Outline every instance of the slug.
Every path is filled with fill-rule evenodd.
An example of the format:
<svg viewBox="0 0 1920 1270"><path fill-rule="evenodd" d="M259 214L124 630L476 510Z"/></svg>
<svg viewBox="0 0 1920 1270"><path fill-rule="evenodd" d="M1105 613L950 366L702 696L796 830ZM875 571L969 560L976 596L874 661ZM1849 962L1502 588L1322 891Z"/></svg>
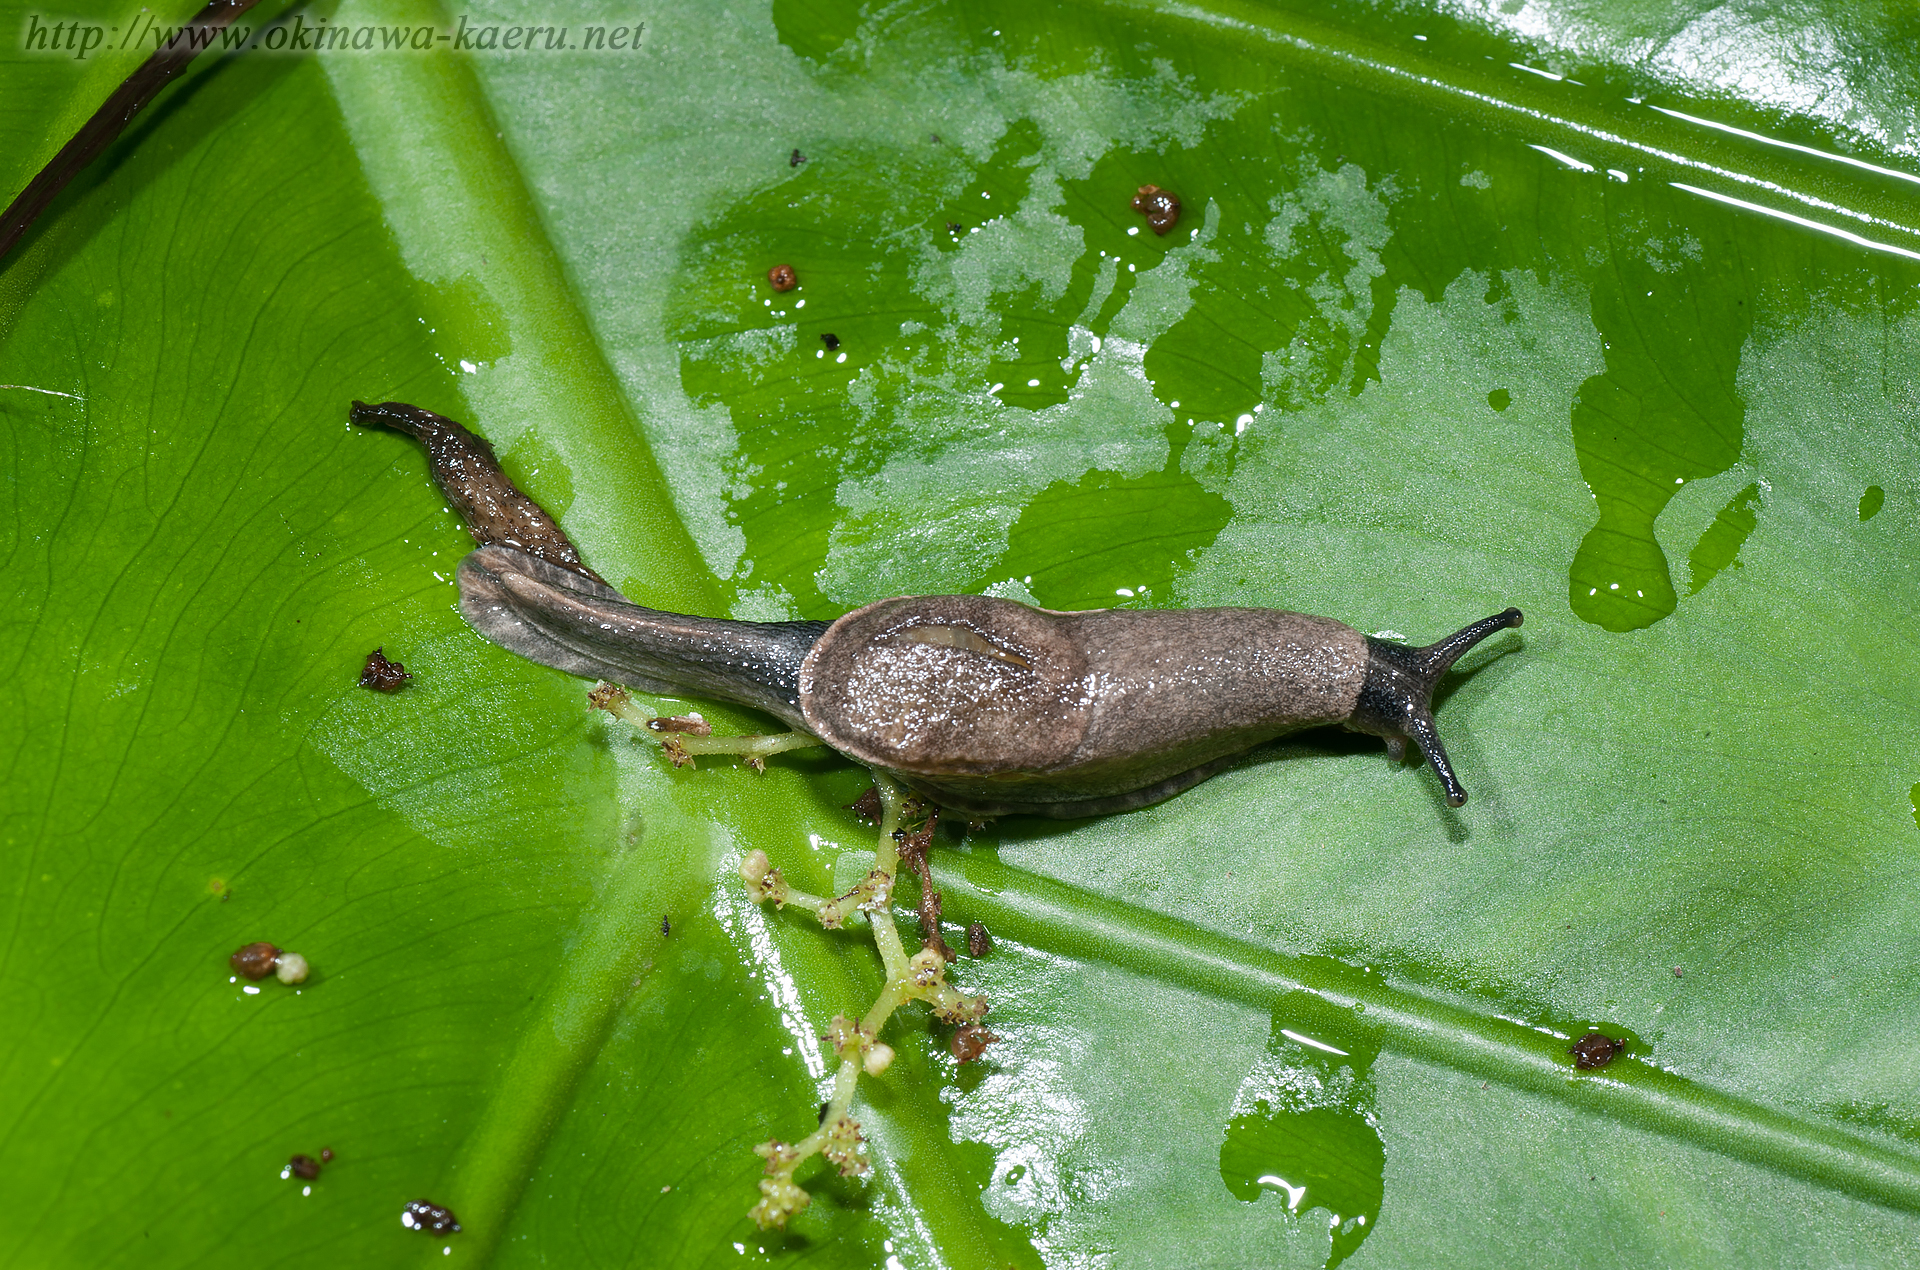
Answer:
<svg viewBox="0 0 1920 1270"><path fill-rule="evenodd" d="M1425 648L1379 640L1329 618L1265 609L1050 611L995 597L956 595L892 598L867 605L834 621L744 622L665 613L634 604L585 568L552 519L510 484L485 444L455 422L409 405L353 403L353 422L404 431L427 447L433 477L457 508L484 507L467 525L480 546L457 567L461 614L482 636L538 663L658 695L726 700L771 714L854 761L889 774L939 806L974 817L1021 813L1068 819L1124 811L1162 801L1216 774L1252 747L1296 730L1332 724L1381 737L1395 761L1417 744L1455 808L1467 800L1437 732L1430 699L1442 676L1469 648L1524 619L1516 607L1484 618Z"/></svg>

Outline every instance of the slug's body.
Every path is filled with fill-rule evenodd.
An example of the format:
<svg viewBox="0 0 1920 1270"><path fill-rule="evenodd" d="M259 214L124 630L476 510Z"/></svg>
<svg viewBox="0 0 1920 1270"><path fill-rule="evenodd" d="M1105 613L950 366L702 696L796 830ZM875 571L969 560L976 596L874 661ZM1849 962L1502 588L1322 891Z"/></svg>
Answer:
<svg viewBox="0 0 1920 1270"><path fill-rule="evenodd" d="M1221 762L1284 732L1349 719L1366 675L1365 637L1331 620L1268 610L1050 612L987 596L935 596L881 601L839 619L814 646L800 670L800 702L809 729L843 754L892 772L948 808L985 815L1019 811L1059 817L1105 813L1157 802L1211 775Z"/></svg>
<svg viewBox="0 0 1920 1270"><path fill-rule="evenodd" d="M1517 608L1489 617L1424 650L1380 641L1330 619L1260 608L1056 613L988 596L934 596L880 600L832 622L747 623L668 614L633 604L589 572L543 512L519 532L508 517L468 525L483 545L458 567L462 614L483 636L539 663L659 694L727 700L770 713L862 764L890 773L942 806L971 815L1088 816L1145 806L1197 784L1255 745L1302 728L1334 724L1384 737L1395 758L1416 741L1456 807L1467 798L1448 764L1430 713L1431 692L1452 662L1484 637L1522 622ZM435 462L435 480L511 488L480 441L451 421L401 405L356 406L355 421L396 427L461 458L457 469ZM489 507L538 507L515 490ZM448 488L457 508L476 501Z"/></svg>

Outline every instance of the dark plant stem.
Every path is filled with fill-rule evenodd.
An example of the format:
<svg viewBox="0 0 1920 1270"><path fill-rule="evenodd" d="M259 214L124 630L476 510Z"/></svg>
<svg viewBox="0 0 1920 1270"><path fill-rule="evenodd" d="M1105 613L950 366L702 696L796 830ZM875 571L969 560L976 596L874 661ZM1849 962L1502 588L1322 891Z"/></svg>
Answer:
<svg viewBox="0 0 1920 1270"><path fill-rule="evenodd" d="M939 809L929 806L927 819L918 830L901 836L898 845L900 859L914 870L920 884L920 898L918 912L921 936L924 946L937 952L950 964L958 957L941 934L941 894L934 888L928 858Z"/></svg>
<svg viewBox="0 0 1920 1270"><path fill-rule="evenodd" d="M211 0L200 13L134 71L0 215L0 259L6 255L66 185L118 138L135 116L177 75L214 42L216 34L254 6L257 0Z"/></svg>

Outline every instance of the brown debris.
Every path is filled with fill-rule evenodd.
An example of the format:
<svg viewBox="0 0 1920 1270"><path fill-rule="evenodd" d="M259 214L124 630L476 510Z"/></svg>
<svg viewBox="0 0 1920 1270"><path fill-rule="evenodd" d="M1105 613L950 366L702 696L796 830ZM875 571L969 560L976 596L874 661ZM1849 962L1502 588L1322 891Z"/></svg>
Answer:
<svg viewBox="0 0 1920 1270"><path fill-rule="evenodd" d="M827 351L834 351L840 348L841 342L839 338L836 334L828 332L829 333L822 333L820 337Z"/></svg>
<svg viewBox="0 0 1920 1270"><path fill-rule="evenodd" d="M303 1154L295 1154L290 1158L288 1166L293 1176L310 1181L319 1177L321 1170L321 1162Z"/></svg>
<svg viewBox="0 0 1920 1270"><path fill-rule="evenodd" d="M712 729L710 724L702 719L691 716L663 716L648 720L646 727L655 732L705 736L711 735Z"/></svg>
<svg viewBox="0 0 1920 1270"><path fill-rule="evenodd" d="M796 147L791 152L789 159L790 167L797 167L807 162L807 157Z"/></svg>
<svg viewBox="0 0 1920 1270"><path fill-rule="evenodd" d="M1132 209L1146 217L1148 223L1157 235L1163 235L1173 228L1179 219L1181 204L1177 196L1154 185L1149 184L1140 186L1131 203Z"/></svg>
<svg viewBox="0 0 1920 1270"><path fill-rule="evenodd" d="M988 930L983 923L976 921L969 924L966 934L967 946L970 957L977 959L986 957L993 949L993 941Z"/></svg>
<svg viewBox="0 0 1920 1270"><path fill-rule="evenodd" d="M871 787L853 803L846 806L857 817L869 823L879 823L883 813L883 806L877 787Z"/></svg>
<svg viewBox="0 0 1920 1270"><path fill-rule="evenodd" d="M1568 1051L1574 1056L1576 1068L1580 1070L1594 1070L1607 1066L1625 1047L1624 1042L1597 1032L1590 1032L1579 1039Z"/></svg>
<svg viewBox="0 0 1920 1270"><path fill-rule="evenodd" d="M589 707L609 712L615 712L617 708L630 700L627 693L619 685L602 681L590 690L587 696Z"/></svg>
<svg viewBox="0 0 1920 1270"><path fill-rule="evenodd" d="M962 1064L979 1059L984 1053L987 1046L1002 1039L982 1025L971 1023L956 1027L950 1039L950 1050L957 1061Z"/></svg>
<svg viewBox="0 0 1920 1270"><path fill-rule="evenodd" d="M335 1157L333 1151L329 1148L322 1148L320 1155L320 1159L322 1163L331 1163Z"/></svg>
<svg viewBox="0 0 1920 1270"><path fill-rule="evenodd" d="M926 819L920 828L910 833L897 835L898 849L901 860L913 869L920 883L919 921L924 948L937 952L946 962L954 962L958 956L943 938L940 928L942 896L934 888L927 854L932 844L934 830L938 820L938 808L928 807Z"/></svg>
<svg viewBox="0 0 1920 1270"><path fill-rule="evenodd" d="M258 941L242 947L230 955L229 964L236 973L249 980L260 980L272 975L281 950L270 942Z"/></svg>
<svg viewBox="0 0 1920 1270"><path fill-rule="evenodd" d="M794 289L798 284L797 274L789 264L779 264L768 270L768 279L774 291L783 293Z"/></svg>
<svg viewBox="0 0 1920 1270"><path fill-rule="evenodd" d="M403 665L384 656L383 647L378 647L368 655L358 682L358 686L389 694L397 691L413 678Z"/></svg>

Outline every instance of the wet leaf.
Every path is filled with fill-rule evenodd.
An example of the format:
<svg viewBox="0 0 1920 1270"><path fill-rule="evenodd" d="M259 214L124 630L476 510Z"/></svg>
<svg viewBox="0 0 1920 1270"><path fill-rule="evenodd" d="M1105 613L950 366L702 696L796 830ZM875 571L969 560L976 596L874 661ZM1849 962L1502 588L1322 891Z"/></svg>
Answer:
<svg viewBox="0 0 1920 1270"><path fill-rule="evenodd" d="M195 69L0 267L5 699L0 939L0 1261L35 1266L504 1264L1349 1265L1578 1263L1600 1247L1637 1264L1910 1265L1920 1196L1913 974L1920 726L1915 640L1915 55L1905 20L1846 9L1467 7L1013 6L658 8L616 46L517 2L463 15L353 1L273 28L466 32L475 57L262 48ZM401 439L347 428L350 400L406 399L472 422L610 580L644 603L752 618L827 617L894 593L983 590L1055 606L1292 607L1420 643L1514 603L1528 623L1475 654L1443 688L1438 720L1473 801L1449 810L1431 776L1341 733L1294 737L1161 807L1099 820L950 829L934 865L950 923L985 922L994 950L951 973L995 1002L987 1056L961 1067L922 1013L891 1025L897 1059L859 1104L878 1170L867 1183L802 1171L815 1203L782 1235L751 1226L761 1140L808 1132L823 1094L820 1031L879 987L871 945L745 902L731 870L754 847L814 891L864 871L863 772L825 756L678 771L584 702L586 685L489 648L460 624L448 578L468 544ZM0 174L20 185L135 58L12 47L0 97ZM307 959L304 983L241 982L226 958L258 940ZM1606 1068L1577 1073L1567 1047L1591 1029L1629 1043ZM392 696L355 686L376 646L414 677ZM445 1243L399 1222L414 1200L459 1214ZM1143 184L1181 200L1164 237L1130 205ZM707 703L667 703L735 731L758 722Z"/></svg>

